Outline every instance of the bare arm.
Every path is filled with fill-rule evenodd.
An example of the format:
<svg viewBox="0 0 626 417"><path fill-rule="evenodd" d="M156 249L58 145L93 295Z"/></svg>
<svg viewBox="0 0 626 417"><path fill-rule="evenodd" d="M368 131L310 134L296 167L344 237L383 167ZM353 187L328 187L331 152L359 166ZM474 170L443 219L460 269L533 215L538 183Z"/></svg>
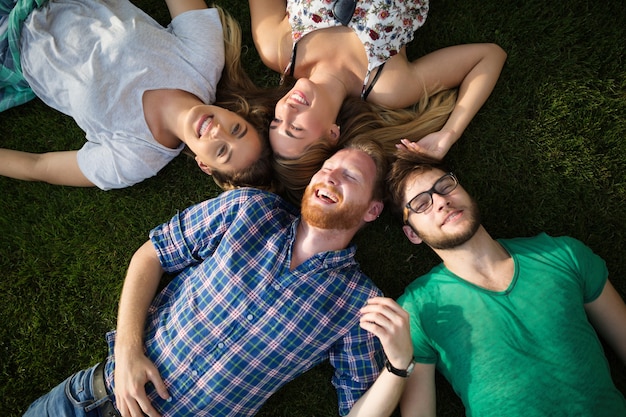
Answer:
<svg viewBox="0 0 626 417"><path fill-rule="evenodd" d="M435 374L435 364L428 364L416 363L413 373L408 379L405 390L400 401L400 410L403 417L436 417L436 397Z"/></svg>
<svg viewBox="0 0 626 417"><path fill-rule="evenodd" d="M607 279L604 289L598 298L592 302L585 305L585 309L590 321L594 326L600 335L605 339L618 355L624 364L626 364L626 305L619 294Z"/></svg>
<svg viewBox="0 0 626 417"><path fill-rule="evenodd" d="M187 11L191 10L195 10L206 9L207 5L204 0L166 0L166 4L171 15L172 19L181 14Z"/></svg>
<svg viewBox="0 0 626 417"><path fill-rule="evenodd" d="M386 86L381 85L379 92L393 92L398 94L391 94L372 96L373 101L397 107L404 107L417 103L424 93L431 94L443 89L458 88L458 95L456 104L448 120L440 132L428 136L422 141L418 142L425 152L441 160L450 148L460 137L473 118L492 92L500 75L507 55L498 45L486 44L477 44L457 45L432 52L408 64L408 68L402 68L402 62L398 60L394 63L401 75L392 81L389 76Z"/></svg>
<svg viewBox="0 0 626 417"><path fill-rule="evenodd" d="M368 301L368 305L362 309L361 327L376 335L380 339L387 358L394 367L400 369L406 369L412 361L412 344L410 334L408 313L401 308L396 302L388 298L377 297ZM388 416L395 410L407 379L393 374L384 368L376 381L360 399L353 406L348 416Z"/></svg>
<svg viewBox="0 0 626 417"><path fill-rule="evenodd" d="M32 181L42 181L52 184L85 187L95 186L84 175L78 166L77 157L77 151L68 151L54 152L39 154L6 149L0 149L0 175L21 180Z"/></svg>
<svg viewBox="0 0 626 417"><path fill-rule="evenodd" d="M249 0L249 4L251 19L251 27L254 44L261 59L266 66L280 73L286 64L286 60L290 58L289 53L282 52L281 47L286 38L289 39L288 46L291 47L290 36L290 28L286 12L286 0Z"/></svg>
<svg viewBox="0 0 626 417"><path fill-rule="evenodd" d="M154 297L163 271L152 243L148 240L136 251L131 260L124 283L119 306L115 347L115 393L117 406L123 416L143 416L142 411L152 417L159 416L147 397L145 388L146 382L152 382L162 398L167 399L169 395L157 369L154 365L144 354L144 342L143 338L146 318L150 304Z"/></svg>

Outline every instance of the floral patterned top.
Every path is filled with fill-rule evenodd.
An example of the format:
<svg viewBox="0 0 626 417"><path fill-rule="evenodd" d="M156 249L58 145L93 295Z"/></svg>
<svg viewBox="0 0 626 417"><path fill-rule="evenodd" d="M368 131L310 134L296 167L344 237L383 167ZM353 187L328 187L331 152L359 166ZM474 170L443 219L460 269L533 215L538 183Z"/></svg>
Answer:
<svg viewBox="0 0 626 417"><path fill-rule="evenodd" d="M423 25L426 19L429 8L429 0L358 0L353 16L348 26L353 29L363 44L368 57L368 69L363 85L367 85L371 72L397 53L401 47L412 41L415 31ZM308 34L316 30L340 26L342 24L333 16L333 7L336 0L287 0L287 12L291 26L293 43L292 56L298 41ZM290 70L292 59L285 72Z"/></svg>

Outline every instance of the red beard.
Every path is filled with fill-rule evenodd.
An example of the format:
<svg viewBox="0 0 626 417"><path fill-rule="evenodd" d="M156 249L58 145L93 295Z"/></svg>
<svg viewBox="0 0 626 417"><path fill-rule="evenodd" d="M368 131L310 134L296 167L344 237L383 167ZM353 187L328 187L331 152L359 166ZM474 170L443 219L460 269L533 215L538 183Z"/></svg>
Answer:
<svg viewBox="0 0 626 417"><path fill-rule="evenodd" d="M303 197L301 207L302 219L310 225L321 229L332 230L348 230L359 226L365 213L369 206L369 203L358 204L356 203L344 203L343 196L332 186L325 185L323 186L339 196L339 200L336 204L326 207L310 204L310 202L314 196L314 190L322 185L315 184L307 187Z"/></svg>

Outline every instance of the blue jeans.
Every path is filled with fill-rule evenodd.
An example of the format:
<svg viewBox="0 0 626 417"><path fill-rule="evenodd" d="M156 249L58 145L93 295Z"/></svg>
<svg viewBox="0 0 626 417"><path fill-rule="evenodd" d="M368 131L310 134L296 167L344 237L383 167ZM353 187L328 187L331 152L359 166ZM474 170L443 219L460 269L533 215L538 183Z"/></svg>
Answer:
<svg viewBox="0 0 626 417"><path fill-rule="evenodd" d="M106 398L96 401L93 392L93 374L96 366L76 373L57 386L48 393L32 403L24 415L24 417L105 417L101 414L99 406L110 399Z"/></svg>

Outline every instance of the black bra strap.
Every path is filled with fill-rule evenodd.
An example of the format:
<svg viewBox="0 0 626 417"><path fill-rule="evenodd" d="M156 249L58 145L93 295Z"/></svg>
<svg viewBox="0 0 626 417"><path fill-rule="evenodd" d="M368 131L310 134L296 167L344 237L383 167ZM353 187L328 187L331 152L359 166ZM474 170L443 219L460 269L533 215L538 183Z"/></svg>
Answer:
<svg viewBox="0 0 626 417"><path fill-rule="evenodd" d="M375 75L373 79L367 88L361 95L361 99L365 101L366 101L374 86L382 72L384 66L386 62L385 62L379 66Z"/></svg>
<svg viewBox="0 0 626 417"><path fill-rule="evenodd" d="M293 48L292 57L290 65L289 76L293 77L295 70L295 65L297 50L297 43L295 43Z"/></svg>

